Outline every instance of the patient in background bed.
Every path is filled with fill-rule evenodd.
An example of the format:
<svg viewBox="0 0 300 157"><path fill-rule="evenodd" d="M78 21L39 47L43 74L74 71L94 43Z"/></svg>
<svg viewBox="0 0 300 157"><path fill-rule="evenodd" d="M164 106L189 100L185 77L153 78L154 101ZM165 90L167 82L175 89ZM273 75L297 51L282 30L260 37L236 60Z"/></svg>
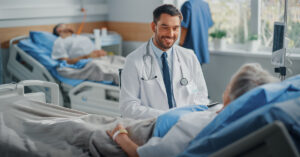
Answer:
<svg viewBox="0 0 300 157"><path fill-rule="evenodd" d="M53 29L53 34L60 37L55 41L52 52L52 58L54 59L65 60L70 64L74 64L80 60L82 59L95 58L101 57L107 55L107 52L103 50L95 50L95 47L93 42L87 37L73 34L75 32L65 24L57 24Z"/></svg>
<svg viewBox="0 0 300 157"><path fill-rule="evenodd" d="M69 64L76 64L73 66L68 66L62 65L63 68L59 67L57 69L58 73L63 76L67 78L79 79L83 80L102 81L111 81L115 84L119 84L118 70L122 68L125 62L125 58L121 56L107 56L107 52L103 50L96 50L93 42L87 37L80 35L75 35L73 30L65 24L59 24L54 27L53 32L54 35L59 36L54 43L52 51L52 58L58 60L65 60ZM91 59L84 67L81 67L80 61L86 59Z"/></svg>
<svg viewBox="0 0 300 157"><path fill-rule="evenodd" d="M182 152L191 140L209 123L213 120L216 115L215 111L205 110L205 106L195 105L190 107L176 108L160 116L156 119L138 120L119 118L115 118L83 113L76 111L49 104L34 102L23 97L19 98L12 98L0 102L0 154L15 155L26 156L25 152L33 153L27 156L127 156L165 156L175 156ZM223 95L224 107L237 98L246 92L262 84L279 81L263 69L257 64L244 64L232 78ZM175 123L171 120L178 119ZM121 129L119 134L115 133ZM3 130L10 130L7 133ZM19 155L15 149L19 150ZM110 139L114 136L114 140Z"/></svg>

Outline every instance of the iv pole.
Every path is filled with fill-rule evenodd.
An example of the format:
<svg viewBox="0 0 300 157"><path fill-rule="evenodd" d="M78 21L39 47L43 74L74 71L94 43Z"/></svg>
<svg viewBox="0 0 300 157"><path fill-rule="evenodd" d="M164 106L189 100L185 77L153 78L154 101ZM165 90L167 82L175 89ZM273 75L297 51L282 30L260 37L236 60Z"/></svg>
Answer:
<svg viewBox="0 0 300 157"><path fill-rule="evenodd" d="M285 79L286 73L285 61L286 53L286 41L285 39L287 31L287 14L288 4L288 0L285 0L284 5L284 33L283 48L284 53L283 58L284 56L283 66L279 67L276 67L275 70L276 73L280 73L280 77L279 75L281 81L283 81Z"/></svg>
<svg viewBox="0 0 300 157"><path fill-rule="evenodd" d="M288 0L285 0L284 9L284 23L285 27L284 32L284 39L283 41L284 45L283 43L284 55L284 64L283 68L284 72L282 73L280 73L280 79L283 81L285 79L286 73L285 61L286 53L286 42L285 38L287 34L287 14L288 4Z"/></svg>

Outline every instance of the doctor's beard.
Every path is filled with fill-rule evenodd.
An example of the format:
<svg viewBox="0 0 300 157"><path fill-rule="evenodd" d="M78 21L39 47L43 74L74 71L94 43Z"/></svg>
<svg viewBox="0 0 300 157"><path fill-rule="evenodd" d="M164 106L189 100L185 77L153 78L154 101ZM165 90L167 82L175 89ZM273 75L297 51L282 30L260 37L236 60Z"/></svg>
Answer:
<svg viewBox="0 0 300 157"><path fill-rule="evenodd" d="M170 49L174 44L177 38L175 35L173 37L167 36L161 36L157 35L157 34L156 32L155 38L157 45L158 43L159 48L165 50L163 51Z"/></svg>

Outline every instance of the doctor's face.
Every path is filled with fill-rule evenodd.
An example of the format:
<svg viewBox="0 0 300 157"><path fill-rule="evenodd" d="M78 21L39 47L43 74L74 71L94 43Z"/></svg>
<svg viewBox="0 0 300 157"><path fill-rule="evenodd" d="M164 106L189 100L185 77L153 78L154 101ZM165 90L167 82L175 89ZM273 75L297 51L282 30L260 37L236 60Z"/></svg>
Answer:
<svg viewBox="0 0 300 157"><path fill-rule="evenodd" d="M162 13L164 14L161 14L159 19L156 24L153 21L151 24L152 30L155 34L153 43L159 48L164 51L172 47L176 40L177 40L180 28L180 20L179 16L172 16L168 14Z"/></svg>

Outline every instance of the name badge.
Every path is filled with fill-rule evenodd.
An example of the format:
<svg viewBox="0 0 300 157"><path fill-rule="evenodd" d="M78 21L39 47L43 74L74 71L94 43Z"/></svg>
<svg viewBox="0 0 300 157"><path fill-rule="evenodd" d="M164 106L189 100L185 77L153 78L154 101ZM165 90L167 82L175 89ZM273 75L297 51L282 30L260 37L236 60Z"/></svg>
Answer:
<svg viewBox="0 0 300 157"><path fill-rule="evenodd" d="M196 85L192 82L193 83L189 83L186 87L189 93L189 94L193 94L198 92L199 91Z"/></svg>

